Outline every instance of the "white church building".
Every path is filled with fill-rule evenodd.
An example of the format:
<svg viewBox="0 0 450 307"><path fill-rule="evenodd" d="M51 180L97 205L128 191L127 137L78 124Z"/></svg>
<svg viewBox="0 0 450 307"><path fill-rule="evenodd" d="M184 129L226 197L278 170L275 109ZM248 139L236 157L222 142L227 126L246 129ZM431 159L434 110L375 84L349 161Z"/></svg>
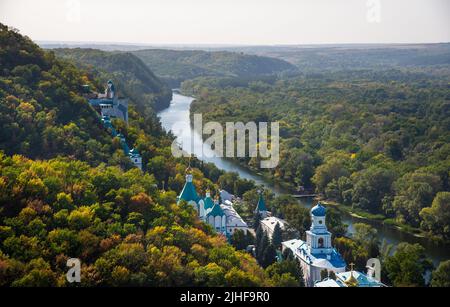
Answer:
<svg viewBox="0 0 450 307"><path fill-rule="evenodd" d="M312 287L316 282L321 281L321 273L323 270L332 271L337 274L345 272L346 264L340 254L332 247L331 234L325 225L326 211L325 207L319 203L311 209L311 216L312 224L310 228L306 233L306 241L295 239L282 242L282 251L288 249L292 251L294 257L298 259L302 268L306 286Z"/></svg>
<svg viewBox="0 0 450 307"><path fill-rule="evenodd" d="M219 233L229 237L237 230L243 230L246 234L249 228L247 224L234 209L232 200L234 196L224 190L220 191L220 196L215 200L212 199L210 194L208 191L203 199L197 193L193 181L193 176L189 167L186 172L186 182L177 200L179 203L182 199L194 207L197 211L200 219L209 224Z"/></svg>

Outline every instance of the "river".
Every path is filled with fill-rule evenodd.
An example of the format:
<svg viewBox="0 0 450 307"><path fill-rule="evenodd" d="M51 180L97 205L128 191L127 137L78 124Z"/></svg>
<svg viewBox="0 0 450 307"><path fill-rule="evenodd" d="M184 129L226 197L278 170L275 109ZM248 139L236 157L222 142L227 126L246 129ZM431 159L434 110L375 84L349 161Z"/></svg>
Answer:
<svg viewBox="0 0 450 307"><path fill-rule="evenodd" d="M213 157L212 149L204 143L200 135L191 128L190 121L190 105L194 98L182 95L174 92L170 106L166 109L158 113L163 127L167 131L171 131L176 137L178 142L185 152L192 153L204 161L213 163L220 169L227 171L237 172L243 178L249 179L265 186L276 194L289 194L288 191L253 172L229 160L218 157ZM353 225L358 222L363 222L368 223L377 229L380 241L386 240L386 242L395 246L401 242L418 243L425 247L427 256L431 258L436 267L441 261L450 259L450 246L444 247L436 244L425 238L418 237L379 223L359 219L342 213L342 219L344 223L348 225L348 230L350 234L354 231ZM300 199L299 204L310 209L312 205L312 199ZM202 144L203 148L199 147L194 147L193 144ZM203 149L203 155L201 154Z"/></svg>

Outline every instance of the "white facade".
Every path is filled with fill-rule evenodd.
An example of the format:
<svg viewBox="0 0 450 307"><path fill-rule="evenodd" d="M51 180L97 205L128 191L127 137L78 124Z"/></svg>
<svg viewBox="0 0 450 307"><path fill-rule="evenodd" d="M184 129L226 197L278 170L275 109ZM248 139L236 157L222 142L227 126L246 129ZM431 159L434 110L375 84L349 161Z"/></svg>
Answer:
<svg viewBox="0 0 450 307"><path fill-rule="evenodd" d="M325 223L325 208L319 204L312 208L311 213L312 224L310 228L306 233L306 241L295 239L283 242L282 243L282 248L284 252L287 249L291 250L295 258L299 260L303 273L306 285L310 287L314 286L315 283L321 281L321 272L324 270L339 273L345 272L346 264L341 255L331 246L331 234L327 229Z"/></svg>
<svg viewBox="0 0 450 307"><path fill-rule="evenodd" d="M232 235L235 231L240 230L244 231L246 234L248 230L248 226L247 224L236 211L233 206L233 202L226 200L221 206L222 209L226 218L226 234L228 235Z"/></svg>
<svg viewBox="0 0 450 307"><path fill-rule="evenodd" d="M234 208L232 200L234 198L231 194L224 190L220 191L220 194L223 201L220 205L219 200L213 201L208 191L204 199L198 196L194 186L192 174L186 174L186 182L184 187L178 198L178 201L184 200L193 206L197 210L199 218L210 225L219 233L221 233L227 236L231 236L236 230L243 230L246 234L248 230L248 226Z"/></svg>

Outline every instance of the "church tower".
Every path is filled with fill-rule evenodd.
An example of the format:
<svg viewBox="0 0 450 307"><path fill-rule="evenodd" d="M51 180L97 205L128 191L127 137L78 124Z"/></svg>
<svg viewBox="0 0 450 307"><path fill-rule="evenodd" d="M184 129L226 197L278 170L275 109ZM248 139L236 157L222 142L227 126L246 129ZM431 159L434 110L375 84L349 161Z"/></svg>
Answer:
<svg viewBox="0 0 450 307"><path fill-rule="evenodd" d="M192 171L190 167L189 166L186 170L186 181L184 186L183 189L180 194L177 198L177 202L180 202L182 200L186 201L186 202L194 207L197 211L199 214L201 211L200 206L203 206L203 201L198 195L196 191L195 187L193 183L193 178Z"/></svg>
<svg viewBox="0 0 450 307"><path fill-rule="evenodd" d="M306 233L306 242L310 248L311 254L323 254L328 255L327 258L330 258L333 251L331 240L331 233L327 229L325 222L326 214L326 208L321 204L319 203L311 209L311 219L312 223L310 229Z"/></svg>
<svg viewBox="0 0 450 307"><path fill-rule="evenodd" d="M263 193L262 191L258 191L259 195L259 197L257 205L255 209L254 214L259 213L259 214L261 218L262 219L266 218L269 214L269 212L267 209L263 195Z"/></svg>
<svg viewBox="0 0 450 307"><path fill-rule="evenodd" d="M207 191L206 194L205 198L203 200L203 206L200 207L200 215L199 213L200 218L205 218L206 216L206 214L209 210L210 209L214 207L214 203L213 199L212 199L209 191Z"/></svg>

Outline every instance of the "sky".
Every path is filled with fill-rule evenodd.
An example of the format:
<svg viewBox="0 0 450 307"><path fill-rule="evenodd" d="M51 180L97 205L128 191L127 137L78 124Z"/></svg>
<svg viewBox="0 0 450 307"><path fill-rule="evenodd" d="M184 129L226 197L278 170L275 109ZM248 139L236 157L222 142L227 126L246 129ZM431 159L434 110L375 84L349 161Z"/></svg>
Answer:
<svg viewBox="0 0 450 307"><path fill-rule="evenodd" d="M16 28L22 33L37 41L92 42L110 42L145 44L219 44L242 45L315 44L352 43L423 43L450 42L450 0L444 0L38 0L0 0L0 22Z"/></svg>

